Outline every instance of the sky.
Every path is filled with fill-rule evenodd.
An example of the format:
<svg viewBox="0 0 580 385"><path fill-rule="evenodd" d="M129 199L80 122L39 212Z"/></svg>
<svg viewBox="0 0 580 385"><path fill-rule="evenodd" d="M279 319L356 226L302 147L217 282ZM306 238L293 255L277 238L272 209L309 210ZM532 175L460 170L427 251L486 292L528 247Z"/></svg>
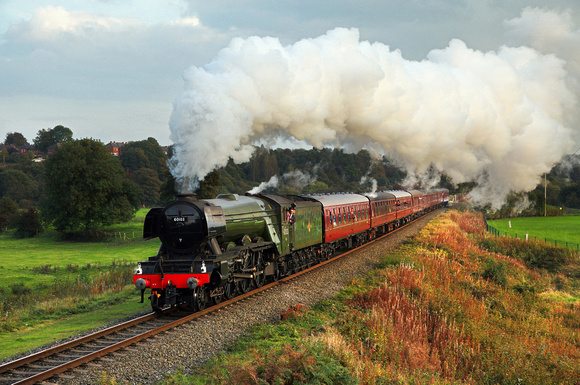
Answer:
<svg viewBox="0 0 580 385"><path fill-rule="evenodd" d="M527 6L556 12L567 17L570 25L580 28L580 3L576 0L524 1L485 0L313 1L277 1L97 0L44 1L36 0L0 0L0 138L11 132L21 132L31 143L39 130L64 125L72 130L75 138L96 138L106 143L139 140L154 137L163 145L172 144L170 124L174 103L184 90L184 75L189 68L206 66L235 38L276 37L284 47L323 35L336 28L356 28L360 35L360 40L384 44L407 60L421 62L434 50L445 49L453 39L459 39L470 49L483 52L496 51L505 44L522 42L508 34L510 21L519 18Z"/></svg>

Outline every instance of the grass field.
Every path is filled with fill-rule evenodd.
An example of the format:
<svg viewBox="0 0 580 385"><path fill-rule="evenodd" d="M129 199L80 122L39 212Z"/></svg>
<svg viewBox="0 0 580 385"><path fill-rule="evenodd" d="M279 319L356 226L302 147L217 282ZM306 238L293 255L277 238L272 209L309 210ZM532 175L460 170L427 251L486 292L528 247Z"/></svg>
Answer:
<svg viewBox="0 0 580 385"><path fill-rule="evenodd" d="M507 233L510 237L516 235L520 238L525 237L526 232L531 237L535 237L539 239L556 240L576 244L580 244L580 216L558 216L556 217L526 217L496 220L487 223L503 233ZM509 224L511 221L511 229Z"/></svg>
<svg viewBox="0 0 580 385"><path fill-rule="evenodd" d="M114 262L136 262L147 258L156 254L160 244L158 239L147 241L142 241L142 233L143 217L140 210L135 219L129 222L111 227L107 229L110 233L120 232L132 237L135 232L135 238L131 238L127 241L115 243L114 238L110 243L96 242L63 242L50 235L43 235L34 238L16 239L12 238L10 233L0 234L0 288L19 283L30 286L43 282L54 268L75 270L70 267L86 268L110 265Z"/></svg>
<svg viewBox="0 0 580 385"><path fill-rule="evenodd" d="M35 238L14 239L10 232L0 234L0 360L44 344L104 325L116 320L148 310L149 304L138 304L139 294L132 284L131 276L136 263L156 254L160 244L158 239L146 241L142 240L142 228L146 209L139 211L132 221L107 228L108 233L118 235L104 242L60 242L50 231Z"/></svg>

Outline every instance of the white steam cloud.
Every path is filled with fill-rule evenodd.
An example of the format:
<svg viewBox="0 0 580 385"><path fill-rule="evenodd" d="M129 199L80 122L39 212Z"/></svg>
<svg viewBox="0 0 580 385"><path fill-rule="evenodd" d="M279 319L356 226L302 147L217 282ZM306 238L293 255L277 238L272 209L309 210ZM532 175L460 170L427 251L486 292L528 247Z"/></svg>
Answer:
<svg viewBox="0 0 580 385"><path fill-rule="evenodd" d="M506 22L507 35L512 41L523 42L527 36L529 46L501 47L497 51L481 52L470 49L461 40L452 40L445 49L431 51L422 62L407 60L384 44L360 41L358 30L337 28L315 38L302 40L284 47L277 38L236 38L203 68L193 67L186 71L184 91L175 101L170 123L175 149L171 169L177 181L201 179L214 168L225 165L230 157L236 162L248 161L253 151L252 144L282 135L304 141L316 147L344 146L350 149L377 148L420 180L431 169L447 173L456 182L478 180L478 190L472 193L475 200L500 205L510 191L529 191L537 185L541 176L573 148L578 129L574 114L577 108L576 68L580 62L579 31L573 29L568 14L526 8L520 18ZM557 28L563 33L549 33L549 42L543 47L533 39ZM543 17L542 23L533 21Z"/></svg>
<svg viewBox="0 0 580 385"><path fill-rule="evenodd" d="M257 186L248 191L249 194L256 194L260 193L268 188L277 188L279 184L279 180L277 176L275 175L265 182L262 182Z"/></svg>
<svg viewBox="0 0 580 385"><path fill-rule="evenodd" d="M361 177L361 179L359 182L360 185L366 187L370 188L369 193L368 195L374 197L376 196L376 192L378 187L378 183L376 179L371 177L367 175Z"/></svg>
<svg viewBox="0 0 580 385"><path fill-rule="evenodd" d="M279 178L275 175L270 178L267 182L262 182L257 186L248 191L249 194L257 194L262 192L268 188L277 188L281 180L290 187L296 188L300 190L306 186L316 182L317 177L303 172L299 170L293 170L295 171L288 172L284 174Z"/></svg>

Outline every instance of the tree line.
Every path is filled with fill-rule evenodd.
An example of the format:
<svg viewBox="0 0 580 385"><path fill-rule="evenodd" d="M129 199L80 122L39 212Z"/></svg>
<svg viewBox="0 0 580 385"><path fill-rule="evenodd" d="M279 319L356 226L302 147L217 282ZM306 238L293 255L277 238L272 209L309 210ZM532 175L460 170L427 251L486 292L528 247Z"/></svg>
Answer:
<svg viewBox="0 0 580 385"><path fill-rule="evenodd" d="M101 141L86 138L74 140L72 130L62 125L50 129L40 130L34 140L34 147L45 155L49 148L55 148L54 153L42 162L33 162L33 154L9 153L3 148L0 169L0 231L12 228L16 237L33 236L49 225L65 236L87 236L98 233L104 226L125 221L131 218L138 208L163 205L176 198L175 183L166 163L171 154L171 147L167 154L155 138L150 138L124 144L118 157L112 155ZM196 193L199 198L212 198L221 193L246 193L266 181L275 181L264 186L263 193L298 194L345 192L361 192L402 188L401 183L407 175L387 158L375 159L365 150L350 154L341 149L268 149L258 146L249 162L237 164L230 160L227 165L210 173L200 183ZM555 167L548 176L548 205L580 208L580 157L572 155ZM532 204L527 215L544 213L544 186L540 185L527 195ZM467 193L474 183L455 185L446 175L442 175L438 186L448 188L452 194ZM3 144L21 146L28 143L21 133L8 133ZM522 195L514 194L502 210L507 215Z"/></svg>

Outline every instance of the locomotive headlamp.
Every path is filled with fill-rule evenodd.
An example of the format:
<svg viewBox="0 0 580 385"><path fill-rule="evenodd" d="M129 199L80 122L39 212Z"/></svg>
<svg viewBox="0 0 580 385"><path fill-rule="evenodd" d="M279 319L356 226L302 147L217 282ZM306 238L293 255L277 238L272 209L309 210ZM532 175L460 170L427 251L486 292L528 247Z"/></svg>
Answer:
<svg viewBox="0 0 580 385"><path fill-rule="evenodd" d="M142 278L140 278L135 281L135 285L138 290L143 290L148 286L148 282L144 279Z"/></svg>
<svg viewBox="0 0 580 385"><path fill-rule="evenodd" d="M187 280L187 284L188 288L192 289L192 290L196 288L198 285L198 281L195 277L191 277Z"/></svg>

